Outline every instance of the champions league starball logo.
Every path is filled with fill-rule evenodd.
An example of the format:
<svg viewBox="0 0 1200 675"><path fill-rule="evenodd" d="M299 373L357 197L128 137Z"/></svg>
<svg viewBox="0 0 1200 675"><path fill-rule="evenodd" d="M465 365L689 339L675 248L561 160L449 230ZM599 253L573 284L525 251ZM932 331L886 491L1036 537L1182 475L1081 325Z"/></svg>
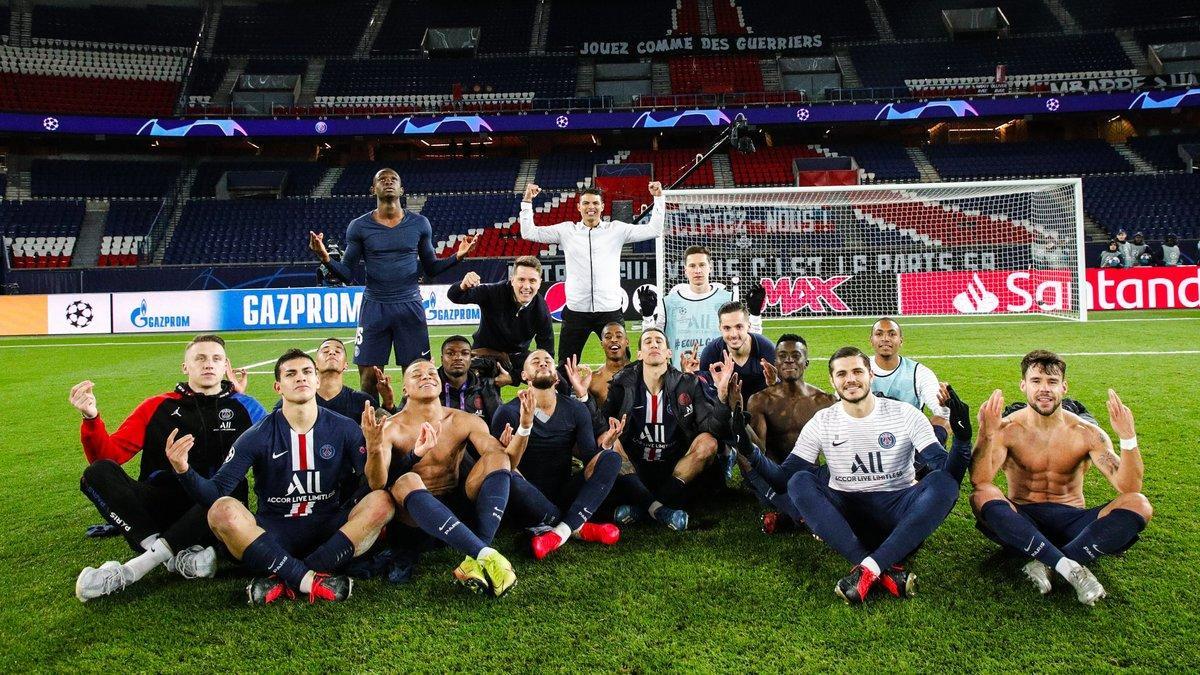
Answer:
<svg viewBox="0 0 1200 675"><path fill-rule="evenodd" d="M559 128L564 128L568 127L569 123L569 117L566 115L561 115L556 118L556 126Z"/></svg>
<svg viewBox="0 0 1200 675"><path fill-rule="evenodd" d="M42 126L48 131L54 131L58 130L60 125L59 121L54 117L46 117L42 122Z"/></svg>
<svg viewBox="0 0 1200 675"><path fill-rule="evenodd" d="M94 314L92 306L88 303L83 301L74 301L66 308L65 317L68 324L75 328L83 328L91 324L94 319Z"/></svg>

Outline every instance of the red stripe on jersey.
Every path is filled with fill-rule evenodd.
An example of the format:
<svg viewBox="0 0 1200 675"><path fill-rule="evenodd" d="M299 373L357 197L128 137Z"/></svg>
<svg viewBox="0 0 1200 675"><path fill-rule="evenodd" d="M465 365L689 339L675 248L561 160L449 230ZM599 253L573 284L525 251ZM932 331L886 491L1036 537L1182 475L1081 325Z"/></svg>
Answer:
<svg viewBox="0 0 1200 675"><path fill-rule="evenodd" d="M307 434L297 434L298 443L299 465L299 471L304 471L309 470L307 456Z"/></svg>
<svg viewBox="0 0 1200 675"><path fill-rule="evenodd" d="M648 414L647 423L661 423L662 417L660 407L662 392L658 394L651 394L647 392L648 404Z"/></svg>

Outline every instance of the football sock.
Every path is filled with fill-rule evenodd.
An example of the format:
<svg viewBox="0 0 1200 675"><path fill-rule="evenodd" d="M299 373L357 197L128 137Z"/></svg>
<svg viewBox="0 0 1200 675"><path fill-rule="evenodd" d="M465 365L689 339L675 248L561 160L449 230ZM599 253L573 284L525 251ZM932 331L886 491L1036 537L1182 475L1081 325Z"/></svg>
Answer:
<svg viewBox="0 0 1200 675"><path fill-rule="evenodd" d="M880 576L881 570L879 564L875 561L873 557L868 556L861 561L860 565L869 570L876 576Z"/></svg>
<svg viewBox="0 0 1200 675"><path fill-rule="evenodd" d="M999 539L1012 548L1018 550L1052 568L1056 568L1064 557L1064 553L1053 545L1037 528L1031 520L1013 509L1006 500L994 499L984 504L979 513L980 518L985 526L995 533Z"/></svg>
<svg viewBox="0 0 1200 675"><path fill-rule="evenodd" d="M1073 540L1062 547L1063 554L1074 560L1084 562L1092 561L1102 555L1110 555L1121 552L1137 539L1138 535L1146 526L1146 522L1139 513L1126 509L1116 508L1107 515L1094 521L1082 530Z"/></svg>
<svg viewBox="0 0 1200 675"><path fill-rule="evenodd" d="M477 518L477 534L480 540L486 545L490 544L501 522L509 497L511 478L511 473L507 470L497 470L484 478L475 502Z"/></svg>
<svg viewBox="0 0 1200 675"><path fill-rule="evenodd" d="M1052 568L1063 578L1068 578L1069 573L1078 567L1079 567L1079 563L1063 555L1058 561Z"/></svg>
<svg viewBox="0 0 1200 675"><path fill-rule="evenodd" d="M173 557L173 553L165 541L158 538L144 553L130 560L124 564L127 572L126 577L129 582L137 581L159 565L164 564Z"/></svg>
<svg viewBox="0 0 1200 675"><path fill-rule="evenodd" d="M300 592L307 594L312 592L312 585L315 579L316 573L310 569L304 576L297 588Z"/></svg>
<svg viewBox="0 0 1200 675"><path fill-rule="evenodd" d="M324 543L308 555L304 560L305 566L311 570L325 572L331 572L353 557L354 551L354 543L339 529Z"/></svg>
<svg viewBox="0 0 1200 675"><path fill-rule="evenodd" d="M620 468L621 460L617 453L610 451L603 451L594 465L592 475L582 485L576 497L568 509L567 514L563 521L570 531L578 530L584 523L592 518L611 490Z"/></svg>
<svg viewBox="0 0 1200 675"><path fill-rule="evenodd" d="M299 589L309 570L301 561L290 555L268 534L264 533L255 539L244 551L242 557L243 562L251 569L268 574L276 574L281 578L292 588Z"/></svg>
<svg viewBox="0 0 1200 675"><path fill-rule="evenodd" d="M651 517L655 517L657 513L665 505L658 501L653 501L647 509L647 511Z"/></svg>
<svg viewBox="0 0 1200 675"><path fill-rule="evenodd" d="M427 490L415 490L406 497L403 505L406 511L422 530L437 538L456 550L472 557L478 557L480 550L486 546L483 541L454 515L453 512Z"/></svg>
<svg viewBox="0 0 1200 675"><path fill-rule="evenodd" d="M535 526L550 526L560 521L561 515L559 510L539 489L518 473L512 471L510 482L510 501L531 517Z"/></svg>
<svg viewBox="0 0 1200 675"><path fill-rule="evenodd" d="M634 473L618 475L614 483L614 488L626 503L648 510L655 500L640 478Z"/></svg>
<svg viewBox="0 0 1200 675"><path fill-rule="evenodd" d="M574 530L565 522L562 522L555 525L552 531L560 538L560 545L569 539Z"/></svg>
<svg viewBox="0 0 1200 675"><path fill-rule="evenodd" d="M885 540L871 555L883 570L901 561L919 546L947 517L958 498L959 484L945 472L935 471L922 480L914 489L919 491L908 510Z"/></svg>
<svg viewBox="0 0 1200 675"><path fill-rule="evenodd" d="M149 551L154 542L158 540L160 535L157 533L150 535L140 542L141 549L145 551Z"/></svg>
<svg viewBox="0 0 1200 675"><path fill-rule="evenodd" d="M670 508L677 509L682 507L682 497L687 485L685 481L675 476L672 476L664 482L657 492L658 501Z"/></svg>

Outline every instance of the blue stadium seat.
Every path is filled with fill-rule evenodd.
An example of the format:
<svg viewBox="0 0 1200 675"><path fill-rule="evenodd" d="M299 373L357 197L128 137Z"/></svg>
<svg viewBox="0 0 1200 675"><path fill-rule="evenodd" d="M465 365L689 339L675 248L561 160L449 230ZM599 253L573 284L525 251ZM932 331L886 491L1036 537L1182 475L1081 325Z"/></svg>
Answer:
<svg viewBox="0 0 1200 675"><path fill-rule="evenodd" d="M180 167L177 162L148 161L63 160L34 159L31 164L30 183L32 194L36 197L91 197L102 198L125 197L160 197L172 188L178 175Z"/></svg>
<svg viewBox="0 0 1200 675"><path fill-rule="evenodd" d="M1099 140L1074 140L1070 141L1042 141L1022 143L931 145L926 148L926 154L941 176L948 179L965 179L987 177L1064 176L1130 172L1133 167L1111 145Z"/></svg>

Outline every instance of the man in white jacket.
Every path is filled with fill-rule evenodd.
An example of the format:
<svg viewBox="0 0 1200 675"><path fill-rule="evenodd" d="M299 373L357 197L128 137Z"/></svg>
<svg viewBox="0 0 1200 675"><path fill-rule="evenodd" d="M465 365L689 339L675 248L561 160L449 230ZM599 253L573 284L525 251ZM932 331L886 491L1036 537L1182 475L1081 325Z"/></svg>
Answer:
<svg viewBox="0 0 1200 675"><path fill-rule="evenodd" d="M625 244L653 239L661 235L665 216L661 183L650 182L648 188L655 201L648 223L634 225L618 221L601 221L604 208L602 193L596 188L586 188L580 193L578 203L581 220L540 227L534 224L532 199L540 193L540 187L531 183L526 186L520 210L520 230L523 238L530 241L557 244L565 255L567 304L562 313L562 327L559 338L558 357L560 364L580 355L591 333L600 336L604 326L611 322L622 322L624 291L621 286L620 269L621 250Z"/></svg>

